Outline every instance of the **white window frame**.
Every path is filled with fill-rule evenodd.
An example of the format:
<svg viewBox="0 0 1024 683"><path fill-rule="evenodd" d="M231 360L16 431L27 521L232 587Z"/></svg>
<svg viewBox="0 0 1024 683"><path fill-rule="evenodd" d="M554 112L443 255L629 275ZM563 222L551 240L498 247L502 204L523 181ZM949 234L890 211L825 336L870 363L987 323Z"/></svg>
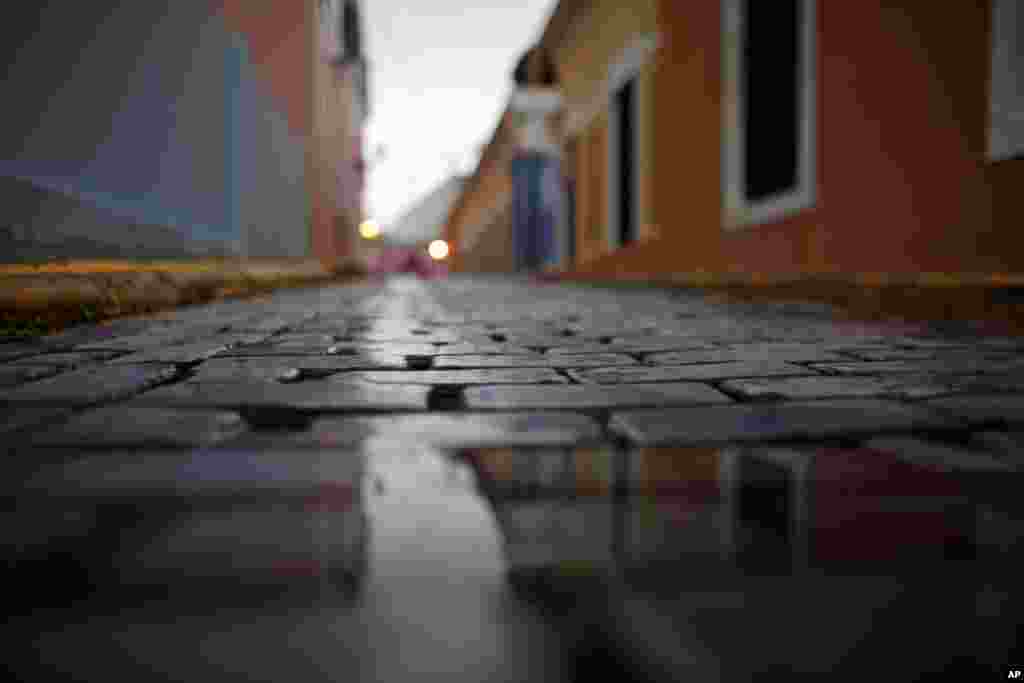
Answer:
<svg viewBox="0 0 1024 683"><path fill-rule="evenodd" d="M325 62L334 63L341 59L344 54L344 36L341 25L342 6L343 0L319 0L319 24L321 52L321 57Z"/></svg>
<svg viewBox="0 0 1024 683"><path fill-rule="evenodd" d="M368 65L363 61L345 63L344 68L348 69L351 82L350 96L351 100L351 117L350 122L354 129L361 127L367 122L369 114L369 106L366 82L368 75ZM367 93L365 99L363 93Z"/></svg>
<svg viewBox="0 0 1024 683"><path fill-rule="evenodd" d="M803 25L800 29L803 86L800 90L798 103L801 114L800 149L798 157L797 184L791 191L753 202L746 200L745 158L743 146L745 137L744 76L743 53L744 17L742 0L722 0L723 141L722 150L722 178L724 213L724 227L728 230L736 230L779 219L813 207L816 201L817 161L817 0L800 0Z"/></svg>
<svg viewBox="0 0 1024 683"><path fill-rule="evenodd" d="M990 163L1024 156L1024 81L1020 78L1024 63L1020 57L1024 52L1024 8L1019 0L991 0L991 48L989 102L989 120L987 157Z"/></svg>
<svg viewBox="0 0 1024 683"><path fill-rule="evenodd" d="M608 104L609 118L606 160L607 180L606 214L608 218L605 233L606 244L613 249L622 248L620 221L619 193L620 189L619 127L620 113L617 98L619 91L632 81L635 88L633 102L633 142L634 146L633 171L631 182L633 186L633 209L637 241L641 236L640 190L641 186L640 174L642 149L641 88L641 71L659 42L656 33L640 37L624 50L617 61L610 66L608 74Z"/></svg>
<svg viewBox="0 0 1024 683"><path fill-rule="evenodd" d="M718 477L723 494L723 504L718 512L717 527L724 548L733 553L742 550L741 522L739 518L741 486L743 482L740 478L741 459L752 458L776 465L787 472L786 482L793 500L787 523L791 536L791 558L796 568L806 568L809 561L808 526L810 522L812 471L809 459L791 451L777 450L759 450L755 456L743 449L734 449L723 450L719 455Z"/></svg>

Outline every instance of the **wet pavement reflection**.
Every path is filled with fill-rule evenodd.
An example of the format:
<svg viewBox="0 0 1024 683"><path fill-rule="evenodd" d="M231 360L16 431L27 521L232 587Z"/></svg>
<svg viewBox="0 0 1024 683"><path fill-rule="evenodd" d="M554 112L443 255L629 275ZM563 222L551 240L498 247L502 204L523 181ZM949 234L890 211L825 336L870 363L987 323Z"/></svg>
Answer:
<svg viewBox="0 0 1024 683"><path fill-rule="evenodd" d="M144 670L172 680L192 680L213 667L246 680L397 680L430 675L459 680L577 680L612 671L619 680L738 680L769 672L889 672L899 678L927 671L979 671L1013 657L1020 618L1021 519L1017 476L985 462L929 458L887 442L635 449L599 444L587 447L440 448L380 432L352 448L281 450L220 449L75 457L43 466L18 488L4 526L12 585L21 586L10 603L14 642L23 643L12 663L31 673L51 669L85 680Z"/></svg>
<svg viewBox="0 0 1024 683"><path fill-rule="evenodd" d="M946 674L954 680L983 680L1024 659L1020 653L1023 403L1012 380L888 378L950 344L912 336L921 330L767 321L763 326L692 303L668 316L656 305L657 335L639 301L615 298L601 315L583 325L578 303L529 297L479 312L479 298L445 308L400 279L362 304L331 299L317 313L306 299L240 325L266 331L266 338L205 361L188 348L173 367L125 365L26 383L1 401L26 427L7 449L0 542L7 558L6 663L19 680L460 681L744 681L762 677L915 680ZM584 362L554 357L603 353L604 374L643 382L573 383ZM851 356L835 376L813 369L834 354ZM143 336L122 346L165 344Z"/></svg>
<svg viewBox="0 0 1024 683"><path fill-rule="evenodd" d="M991 470L980 477L906 460L901 453L874 447L788 447L546 451L529 454L497 450L469 452L502 525L510 579L530 601L560 610L578 623L591 624L630 658L630 671L669 680L742 679L766 672L888 672L912 678L922 671L988 671L992 664L1014 656L1018 633L1021 518L1015 478L993 481Z"/></svg>

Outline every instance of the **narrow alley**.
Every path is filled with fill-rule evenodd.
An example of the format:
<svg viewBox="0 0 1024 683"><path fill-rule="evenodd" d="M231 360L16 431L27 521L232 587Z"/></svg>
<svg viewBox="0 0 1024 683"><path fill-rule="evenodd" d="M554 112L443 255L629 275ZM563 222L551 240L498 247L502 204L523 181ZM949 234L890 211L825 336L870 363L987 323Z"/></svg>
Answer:
<svg viewBox="0 0 1024 683"><path fill-rule="evenodd" d="M34 341L7 339L0 345L7 500L3 530L9 573L7 664L25 681L60 675L78 680L406 681L729 680L792 672L905 680L942 670L970 681L1011 663L1021 614L1019 475L1024 464L1024 338L985 336L967 327L869 324L839 319L824 305L721 303L686 290L540 284L516 277L455 277L434 282L395 276L375 284L285 292L257 301L226 301L69 330Z"/></svg>

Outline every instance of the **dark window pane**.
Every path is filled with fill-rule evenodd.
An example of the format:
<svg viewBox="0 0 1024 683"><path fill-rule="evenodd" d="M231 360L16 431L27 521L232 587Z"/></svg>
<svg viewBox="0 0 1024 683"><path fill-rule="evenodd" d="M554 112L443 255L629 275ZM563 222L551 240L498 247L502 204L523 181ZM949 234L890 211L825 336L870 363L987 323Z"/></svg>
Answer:
<svg viewBox="0 0 1024 683"><path fill-rule="evenodd" d="M362 56L361 33L361 27L359 13L355 5L350 2L346 2L344 6L343 15L343 33L345 41L345 52L346 59L356 59Z"/></svg>
<svg viewBox="0 0 1024 683"><path fill-rule="evenodd" d="M744 4L744 112L745 196L748 201L755 201L794 189L798 181L798 163L800 148L801 113L798 101L803 85L800 75L801 54L800 35L800 0L746 0Z"/></svg>
<svg viewBox="0 0 1024 683"><path fill-rule="evenodd" d="M635 114L636 80L632 79L617 92L619 164L619 236L620 244L625 245L636 240L634 181L636 171L635 126Z"/></svg>
<svg viewBox="0 0 1024 683"><path fill-rule="evenodd" d="M791 569L791 562L793 550L794 484L791 479L792 475L787 469L774 463L744 457L739 460L737 471L736 512L738 551L738 560L746 571L773 573L777 571L788 573Z"/></svg>
<svg viewBox="0 0 1024 683"><path fill-rule="evenodd" d="M576 180L570 179L567 184L567 189L566 196L568 217L567 221L568 225L567 244L566 243L565 265L571 267L575 265L576 255L576 232L577 228L576 209Z"/></svg>

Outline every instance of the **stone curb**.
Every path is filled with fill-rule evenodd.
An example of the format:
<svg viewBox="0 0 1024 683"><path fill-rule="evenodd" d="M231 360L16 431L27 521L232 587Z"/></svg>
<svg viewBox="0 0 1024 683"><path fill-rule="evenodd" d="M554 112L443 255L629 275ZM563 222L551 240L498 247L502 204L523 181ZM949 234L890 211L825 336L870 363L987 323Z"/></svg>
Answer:
<svg viewBox="0 0 1024 683"><path fill-rule="evenodd" d="M172 270L141 265L135 270L100 272L52 272L0 274L0 318L8 329L26 326L51 332L79 322L91 322L123 316L150 313L190 304L202 303L228 297L248 296L280 289L350 281L366 274L364 269L355 264L342 264L328 270L319 261L304 260L300 261L248 261L196 266L192 271L186 265Z"/></svg>
<svg viewBox="0 0 1024 683"><path fill-rule="evenodd" d="M549 282L571 282L596 285L699 289L728 300L771 303L788 302L806 302L832 305L838 314L857 319L880 320L898 318L914 321L975 321L1005 328L1009 331L1024 332L1024 276L1011 274L978 275L925 273L914 275L896 275L865 273L847 277L828 275L784 275L713 273L650 274L632 273L617 275L613 278L597 277L584 273L543 273L538 279Z"/></svg>

